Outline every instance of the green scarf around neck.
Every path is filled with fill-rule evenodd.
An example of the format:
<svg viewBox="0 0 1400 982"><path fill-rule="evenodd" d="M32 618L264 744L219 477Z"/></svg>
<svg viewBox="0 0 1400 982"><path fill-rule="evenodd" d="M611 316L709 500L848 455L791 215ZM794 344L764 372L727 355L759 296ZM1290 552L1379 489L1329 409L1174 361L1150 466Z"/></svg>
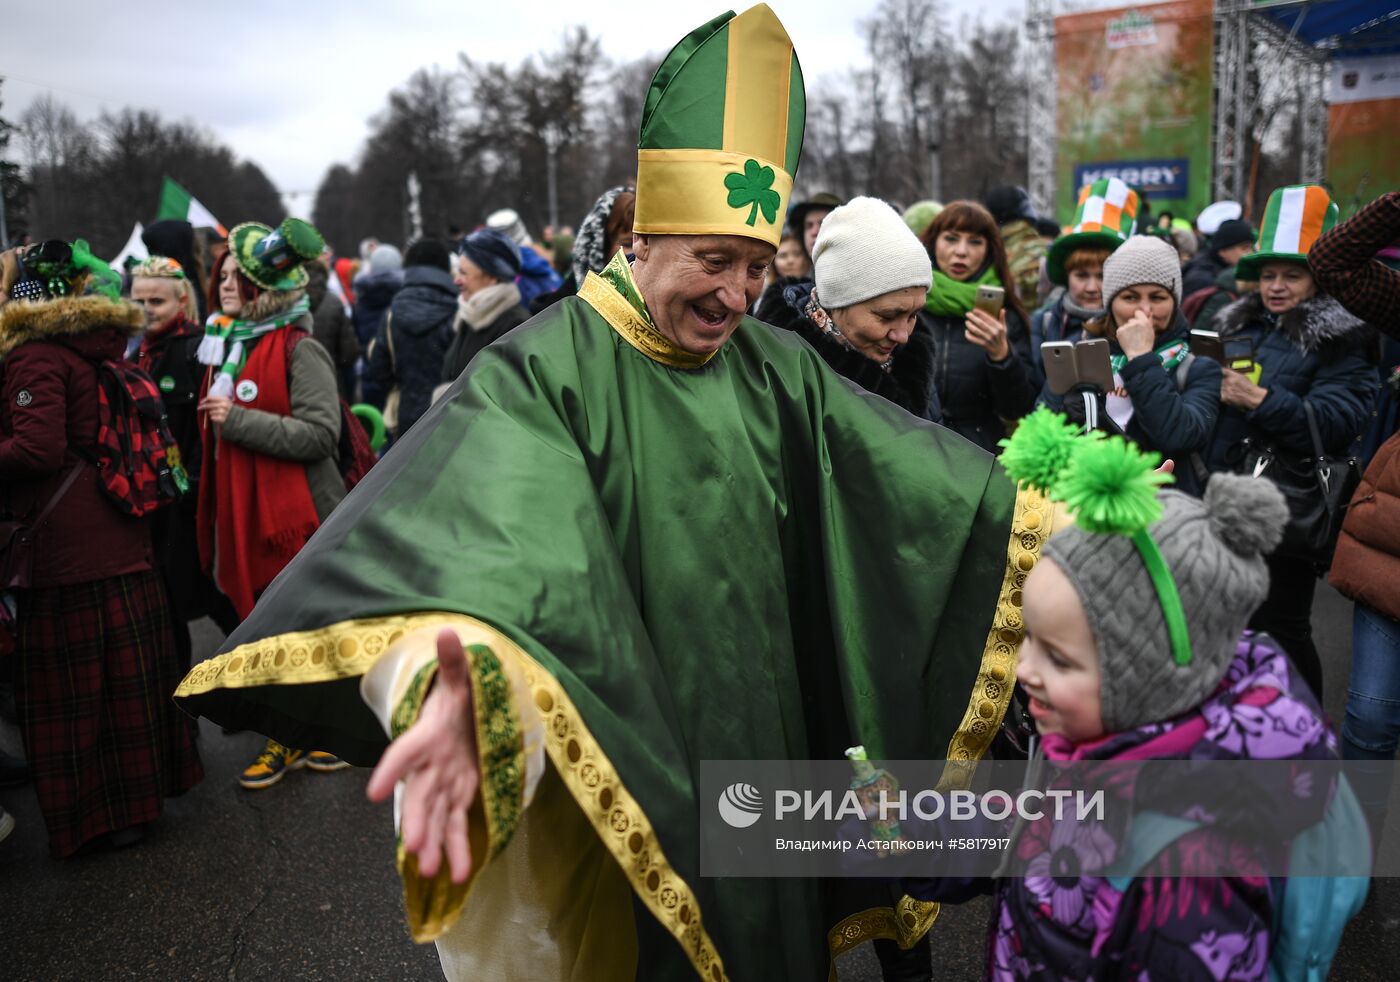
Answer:
<svg viewBox="0 0 1400 982"><path fill-rule="evenodd" d="M936 267L932 270L933 282L928 294L925 306L928 312L935 315L957 317L964 316L973 307L978 287L983 285L1002 286L994 265L989 265L981 276L973 280L963 281L954 280Z"/></svg>

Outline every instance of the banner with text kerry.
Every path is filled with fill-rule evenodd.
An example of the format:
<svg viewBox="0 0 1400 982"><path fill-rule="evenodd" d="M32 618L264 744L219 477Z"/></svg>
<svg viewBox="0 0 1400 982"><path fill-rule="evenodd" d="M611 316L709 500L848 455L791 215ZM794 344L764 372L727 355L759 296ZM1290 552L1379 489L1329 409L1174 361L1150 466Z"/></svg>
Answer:
<svg viewBox="0 0 1400 982"><path fill-rule="evenodd" d="M1061 16L1055 19L1057 88L1057 219L1063 224L1072 220L1079 187L1103 177L1118 177L1146 194L1154 214L1166 210L1190 219L1210 201L1212 126L1213 28L1211 0L1179 0L1173 2Z"/></svg>

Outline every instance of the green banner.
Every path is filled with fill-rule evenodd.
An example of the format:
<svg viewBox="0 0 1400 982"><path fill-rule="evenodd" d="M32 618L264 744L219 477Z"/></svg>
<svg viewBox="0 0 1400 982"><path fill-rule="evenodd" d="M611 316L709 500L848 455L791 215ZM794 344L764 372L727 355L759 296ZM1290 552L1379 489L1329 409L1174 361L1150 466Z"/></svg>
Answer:
<svg viewBox="0 0 1400 982"><path fill-rule="evenodd" d="M1190 220L1210 202L1212 126L1213 28L1211 0L1180 1L1062 16L1055 21L1058 107L1056 209L1061 225L1072 220L1079 187L1103 177L1118 177L1145 194L1155 215L1167 211Z"/></svg>

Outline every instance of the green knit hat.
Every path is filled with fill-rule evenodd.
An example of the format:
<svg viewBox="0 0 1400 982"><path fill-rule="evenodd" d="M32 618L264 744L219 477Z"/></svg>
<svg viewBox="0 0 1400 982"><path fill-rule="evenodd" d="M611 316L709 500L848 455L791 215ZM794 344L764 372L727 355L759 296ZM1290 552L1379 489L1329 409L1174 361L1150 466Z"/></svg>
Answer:
<svg viewBox="0 0 1400 982"><path fill-rule="evenodd" d="M236 226L229 234L229 248L241 272L256 285L266 290L285 291L306 287L309 278L302 264L318 257L324 249L324 240L317 229L303 220L288 217L275 229L260 223L248 222Z"/></svg>
<svg viewBox="0 0 1400 982"><path fill-rule="evenodd" d="M645 100L640 131L634 230L642 234L724 234L745 236L778 245L800 155L805 123L805 91L801 69L786 31L768 6L760 4L737 16L731 10L696 29L672 49L657 70Z"/></svg>
<svg viewBox="0 0 1400 982"><path fill-rule="evenodd" d="M1318 185L1297 185L1276 189L1269 197L1255 251L1244 256L1237 262L1236 279L1258 281L1262 265L1272 261L1306 262L1308 253L1316 240L1336 225L1339 215L1338 207L1324 188Z"/></svg>
<svg viewBox="0 0 1400 982"><path fill-rule="evenodd" d="M1047 277L1057 285L1067 285L1066 260L1075 249L1116 249L1132 235L1139 208L1139 195L1118 178L1105 178L1081 188L1075 217L1069 232L1054 241L1047 252Z"/></svg>

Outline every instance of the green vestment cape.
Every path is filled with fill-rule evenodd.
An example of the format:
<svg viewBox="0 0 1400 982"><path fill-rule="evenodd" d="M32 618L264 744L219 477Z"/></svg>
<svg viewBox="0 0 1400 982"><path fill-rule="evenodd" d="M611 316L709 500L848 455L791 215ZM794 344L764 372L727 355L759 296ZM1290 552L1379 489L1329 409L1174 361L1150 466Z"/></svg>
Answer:
<svg viewBox="0 0 1400 982"><path fill-rule="evenodd" d="M465 613L497 630L554 680L565 704L536 688L551 761L602 839L617 831L641 859L623 868L635 892L640 978L674 978L693 969L708 979L820 978L831 954L876 935L911 942L933 920L926 904L861 911L845 885L803 880L702 879L698 873L698 825L697 776L701 759L840 759L846 747L863 743L872 758L976 758L986 749L1009 698L1020 627L1019 589L1050 527L1050 510L1034 494L1018 493L992 457L954 433L848 384L798 337L746 317L720 352L699 368L672 367L662 338L621 292L591 275L581 297L563 300L487 349L346 499L268 590L219 655L194 669L176 696L187 710L368 765L376 760L387 738L359 696L357 680L401 632L394 617L419 612ZM581 756L608 762L637 809L619 819L577 766ZM504 840L514 819L509 805L493 812ZM494 784L508 800L515 775ZM494 788L483 749L483 788Z"/></svg>

